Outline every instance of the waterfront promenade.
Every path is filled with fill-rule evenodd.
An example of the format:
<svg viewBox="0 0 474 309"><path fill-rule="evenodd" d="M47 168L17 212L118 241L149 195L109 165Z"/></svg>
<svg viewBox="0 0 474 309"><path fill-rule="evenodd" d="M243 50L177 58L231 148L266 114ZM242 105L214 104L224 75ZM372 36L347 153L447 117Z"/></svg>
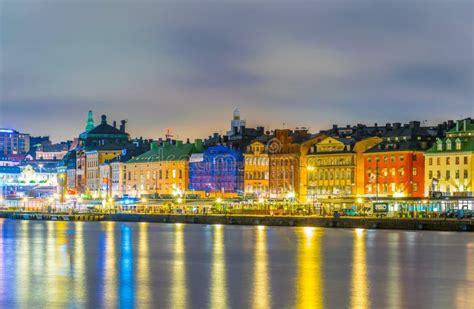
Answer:
<svg viewBox="0 0 474 309"><path fill-rule="evenodd" d="M122 213L107 214L99 213L93 213L70 215L66 213L11 212L1 212L0 216L4 218L23 220L42 220L65 221L110 221L133 222L168 223L203 224L242 225L281 226L292 227L305 226L310 227L343 228L383 229L404 230L456 231L462 232L474 232L474 219L464 219L414 218L407 219L403 218L348 217L297 216L268 216L246 215L195 215L154 214Z"/></svg>

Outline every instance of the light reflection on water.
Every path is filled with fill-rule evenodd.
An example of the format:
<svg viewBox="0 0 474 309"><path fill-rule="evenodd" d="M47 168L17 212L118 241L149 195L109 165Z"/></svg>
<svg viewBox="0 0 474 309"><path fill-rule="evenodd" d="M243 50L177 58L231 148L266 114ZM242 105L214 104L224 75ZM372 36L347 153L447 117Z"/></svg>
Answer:
<svg viewBox="0 0 474 309"><path fill-rule="evenodd" d="M230 306L241 308L332 308L337 307L368 308L421 308L425 303L431 308L473 308L474 300L470 295L474 284L474 243L472 234L456 233L350 230L337 229L234 226L97 222L60 222L16 221L0 219L0 308L64 307L115 308L153 308L158 306L172 308L225 308Z"/></svg>

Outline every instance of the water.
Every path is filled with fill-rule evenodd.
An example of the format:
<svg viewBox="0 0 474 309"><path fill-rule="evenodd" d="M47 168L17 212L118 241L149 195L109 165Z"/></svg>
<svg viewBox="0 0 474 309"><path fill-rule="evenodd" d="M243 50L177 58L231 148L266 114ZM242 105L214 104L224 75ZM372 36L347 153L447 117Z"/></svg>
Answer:
<svg viewBox="0 0 474 309"><path fill-rule="evenodd" d="M49 307L90 308L108 307L201 308L324 308L474 308L474 235L466 233L436 232L417 232L305 228L132 223L98 222L80 222L74 223L0 220L0 308L22 307L27 308Z"/></svg>

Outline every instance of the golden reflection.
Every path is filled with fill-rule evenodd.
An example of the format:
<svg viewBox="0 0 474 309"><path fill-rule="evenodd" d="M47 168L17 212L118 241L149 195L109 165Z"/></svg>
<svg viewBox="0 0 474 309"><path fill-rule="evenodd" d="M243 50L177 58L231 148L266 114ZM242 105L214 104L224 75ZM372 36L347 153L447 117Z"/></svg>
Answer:
<svg viewBox="0 0 474 309"><path fill-rule="evenodd" d="M185 225L179 224L174 224L175 231L173 267L172 268L172 287L171 304L176 308L187 308L187 297L186 274L185 247L184 238L184 233Z"/></svg>
<svg viewBox="0 0 474 309"><path fill-rule="evenodd" d="M150 308L150 280L149 276L150 272L149 263L148 233L148 223L144 222L139 224L138 248L137 275L137 283L138 287L137 291L139 300L138 305L139 308Z"/></svg>
<svg viewBox="0 0 474 309"><path fill-rule="evenodd" d="M401 308L400 299L401 301L400 292L400 279L399 275L401 271L400 269L399 252L399 232L389 234L389 247L388 251L389 255L388 260L388 271L389 279L387 285L387 298L388 308Z"/></svg>
<svg viewBox="0 0 474 309"><path fill-rule="evenodd" d="M353 237L354 237L353 259L352 272L351 299L351 308L370 308L369 296L368 281L367 274L366 251L365 245L366 237L366 231L363 229L355 229Z"/></svg>
<svg viewBox="0 0 474 309"><path fill-rule="evenodd" d="M213 240L213 245L211 279L210 304L210 308L227 308L227 291L225 250L224 243L224 233L222 225L214 225Z"/></svg>
<svg viewBox="0 0 474 309"><path fill-rule="evenodd" d="M266 244L266 235L265 226L259 226L256 232L255 256L254 261L254 274L253 301L253 308L260 309L270 308L269 300L268 277L268 261Z"/></svg>
<svg viewBox="0 0 474 309"><path fill-rule="evenodd" d="M31 272L29 260L29 229L30 221L21 221L19 225L19 233L20 237L16 241L16 258L17 264L15 268L16 272L16 286L17 294L19 299L27 299L29 295L30 291L30 286L29 273Z"/></svg>
<svg viewBox="0 0 474 309"><path fill-rule="evenodd" d="M84 232L84 222L75 222L75 237L73 265L73 282L75 297L79 303L85 304L87 300L87 293L86 289L87 284L86 279L86 268L85 255Z"/></svg>
<svg viewBox="0 0 474 309"><path fill-rule="evenodd" d="M109 308L116 308L117 292L117 282L116 259L115 236L115 222L109 220L106 224L105 251L105 284L104 288L105 298L105 302Z"/></svg>
<svg viewBox="0 0 474 309"><path fill-rule="evenodd" d="M324 230L320 228L309 227L305 227L302 229L298 229L297 232L299 237L298 248L298 273L296 286L297 290L297 308L324 308L322 269L321 240Z"/></svg>

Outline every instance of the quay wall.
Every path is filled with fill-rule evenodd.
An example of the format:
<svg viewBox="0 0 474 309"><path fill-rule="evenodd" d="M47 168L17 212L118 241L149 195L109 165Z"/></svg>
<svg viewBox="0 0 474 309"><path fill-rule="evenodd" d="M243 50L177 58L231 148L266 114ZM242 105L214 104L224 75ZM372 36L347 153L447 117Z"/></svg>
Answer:
<svg viewBox="0 0 474 309"><path fill-rule="evenodd" d="M408 219L376 218L336 218L309 217L247 216L238 216L234 215L230 216L216 215L205 216L199 215L195 216L191 215L158 215L136 214L105 214L104 220L131 222L179 223L194 224L215 224L238 225L294 226L303 226L333 228L354 228L377 229L418 230L449 231L459 231L474 232L474 220L434 219Z"/></svg>
<svg viewBox="0 0 474 309"><path fill-rule="evenodd" d="M249 225L283 226L290 227L304 226L313 227L336 228L392 229L397 230L421 230L444 231L474 232L474 220L440 219L411 219L389 218L352 218L312 217L296 216L292 217L288 216L246 216L233 215L229 216L221 215L177 215L155 214L102 214L78 215L35 213L14 212L0 212L0 217L19 220L43 220L66 221L108 221L131 222L170 223L201 224Z"/></svg>

